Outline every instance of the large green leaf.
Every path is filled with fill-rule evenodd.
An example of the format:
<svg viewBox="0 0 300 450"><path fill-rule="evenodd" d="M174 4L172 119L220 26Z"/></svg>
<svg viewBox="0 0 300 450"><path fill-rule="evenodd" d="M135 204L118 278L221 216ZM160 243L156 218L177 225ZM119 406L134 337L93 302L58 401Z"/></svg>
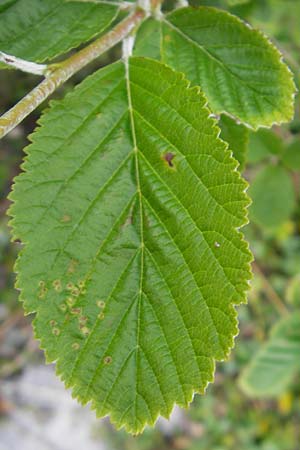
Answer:
<svg viewBox="0 0 300 450"><path fill-rule="evenodd" d="M160 56L163 61L175 69L181 71L195 84L201 86L207 97L211 108L216 113L228 113L254 128L289 121L293 115L293 100L295 92L295 87L291 73L286 65L282 61L280 53L262 33L253 29L238 18L224 11L209 7L187 7L172 12L160 21L161 40L160 51ZM157 42L159 28L152 23L152 39ZM139 33L138 39L143 39L146 24ZM137 39L136 48L140 48L140 43Z"/></svg>
<svg viewBox="0 0 300 450"><path fill-rule="evenodd" d="M12 55L37 62L49 60L67 51L92 38L108 26L115 16L118 10L115 5L87 3L82 3L60 0L18 0L6 4L6 8L0 9L0 50Z"/></svg>
<svg viewBox="0 0 300 450"><path fill-rule="evenodd" d="M300 368L300 313L294 313L289 316L282 319L273 329L269 340L261 349L253 359L250 364L242 374L240 378L240 384L244 391L252 396L273 397L277 397L285 391Z"/></svg>
<svg viewBox="0 0 300 450"><path fill-rule="evenodd" d="M46 351L48 361L57 361L57 371L82 404L91 401L99 416L110 414L113 423L135 433L142 430L146 423L153 424L159 415L168 416L175 402L185 407L192 399L194 392L203 392L208 382L213 380L214 360L226 359L238 330L234 305L245 301L245 291L248 286L250 253L238 228L246 223L245 208L249 202L244 192L246 185L236 169L236 163L225 143L218 138L219 130L205 105L206 101L197 88L192 89L182 75L153 60L132 58L127 72L123 62L116 63L92 75L62 101L54 103L40 121L41 128L33 135L22 174L17 178L12 197L14 204L11 211L14 234L26 244L17 265L19 287L26 312L36 312L35 331Z"/></svg>

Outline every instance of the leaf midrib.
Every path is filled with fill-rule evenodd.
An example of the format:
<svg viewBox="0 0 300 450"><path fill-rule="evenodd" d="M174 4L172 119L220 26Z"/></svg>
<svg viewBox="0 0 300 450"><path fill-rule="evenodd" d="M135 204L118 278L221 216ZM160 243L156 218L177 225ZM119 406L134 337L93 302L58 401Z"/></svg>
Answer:
<svg viewBox="0 0 300 450"><path fill-rule="evenodd" d="M143 218L143 212L142 197L140 177L139 168L138 153L138 149L136 136L135 129L135 124L133 114L133 105L132 100L130 75L129 62L128 58L124 61L125 67L125 73L129 112L134 149L135 166L136 184L139 202L140 222L140 229L141 251L141 258L140 279L138 296L137 317L137 326L136 349L136 379L135 394L134 399L135 417L138 418L137 409L138 384L139 362L140 331L141 313L141 305L143 290L144 266L144 241Z"/></svg>

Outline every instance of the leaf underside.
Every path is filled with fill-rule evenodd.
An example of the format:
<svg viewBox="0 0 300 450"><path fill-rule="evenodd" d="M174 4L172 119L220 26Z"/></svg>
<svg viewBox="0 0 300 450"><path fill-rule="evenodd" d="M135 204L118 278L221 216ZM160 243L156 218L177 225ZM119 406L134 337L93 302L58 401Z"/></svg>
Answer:
<svg viewBox="0 0 300 450"><path fill-rule="evenodd" d="M288 121L292 118L295 88L291 72L281 59L280 53L262 33L251 28L237 17L218 9L203 6L198 8L190 7L179 9L172 12L159 22L151 18L143 24L138 34L136 45L136 54L150 56L161 60L176 70L183 72L192 83L201 87L207 96L210 107L215 114L227 113L255 129L261 126L270 126L275 123L280 123Z"/></svg>
<svg viewBox="0 0 300 450"><path fill-rule="evenodd" d="M286 391L296 374L300 368L300 314L294 312L293 314L283 318L273 329L269 340L261 349L241 376L240 381L241 386L248 395L255 397L261 396L266 397L277 397Z"/></svg>
<svg viewBox="0 0 300 450"><path fill-rule="evenodd" d="M11 198L14 202L10 210L14 235L25 243L17 264L18 281L25 312L36 313L34 328L49 361L57 361L57 372L83 405L90 401L100 417L109 414L113 423L134 433L142 431L145 424L154 424L159 414L168 417L175 403L185 407L192 399L194 392L202 393L213 378L214 361L227 358L238 330L234 305L245 301L245 292L248 288L250 252L238 228L246 223L246 183L240 176L230 152L218 137L219 129L210 117L204 97L198 88L191 88L182 75L153 60L131 57L127 71L123 62L117 62L93 74L62 101L53 103L40 121L41 126L33 135L21 176L17 177Z"/></svg>
<svg viewBox="0 0 300 450"><path fill-rule="evenodd" d="M91 39L102 31L111 23L117 12L118 8L114 5L76 2L57 0L17 0L8 4L0 13L0 50L12 55L36 62L42 62L46 60L50 60ZM0 68L8 67L0 64Z"/></svg>

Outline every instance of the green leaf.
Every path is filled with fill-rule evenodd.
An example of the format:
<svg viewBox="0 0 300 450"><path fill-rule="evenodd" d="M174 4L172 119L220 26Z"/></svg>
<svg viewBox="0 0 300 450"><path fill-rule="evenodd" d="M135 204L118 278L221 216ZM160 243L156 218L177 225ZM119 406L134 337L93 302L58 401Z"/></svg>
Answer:
<svg viewBox="0 0 300 450"><path fill-rule="evenodd" d="M184 407L192 400L194 392L204 392L207 383L213 379L214 361L227 358L238 330L234 305L245 301L245 291L248 287L250 252L238 228L246 223L246 183L236 170L236 163L225 143L218 138L219 130L205 105L206 100L196 87L192 89L182 75L155 61L142 58L131 58L127 74L123 61L113 64L93 74L62 101L53 103L48 113L44 114L27 150L28 155L11 197L14 202L11 211L14 234L26 244L17 265L18 283L26 313L36 312L35 332L46 352L48 361L57 361L57 372L82 403L90 401L100 417L109 414L113 423L135 433L140 432L146 423L153 424L159 415L169 416L175 402Z"/></svg>
<svg viewBox="0 0 300 450"><path fill-rule="evenodd" d="M161 30L161 26L160 22L150 17L142 23L138 29L135 40L134 51L134 56L146 56L155 59L160 60Z"/></svg>
<svg viewBox="0 0 300 450"><path fill-rule="evenodd" d="M219 125L221 129L221 133L220 137L225 141L229 143L229 146L233 153L233 156L240 162L239 169L241 171L245 168L246 158L248 146L249 136L249 131L244 125L238 124L228 116L222 115L219 122Z"/></svg>
<svg viewBox="0 0 300 450"><path fill-rule="evenodd" d="M195 8L189 7L177 10L168 14L166 18L161 21L161 57L163 61L175 69L184 73L194 84L201 86L208 99L210 107L214 113L228 113L256 130L260 126L270 126L275 123L280 123L288 121L292 118L295 88L291 73L286 65L282 61L280 53L262 33L253 29L238 18L224 11L208 7ZM153 38L157 39L156 29Z"/></svg>
<svg viewBox="0 0 300 450"><path fill-rule="evenodd" d="M282 153L284 148L282 139L271 130L261 129L256 132L251 132L249 141L248 162L254 164L264 160L272 155L276 155L280 156Z"/></svg>
<svg viewBox="0 0 300 450"><path fill-rule="evenodd" d="M282 161L285 166L289 169L293 170L294 171L299 171L300 169L300 139L296 139L288 145L283 153L282 157Z"/></svg>
<svg viewBox="0 0 300 450"><path fill-rule="evenodd" d="M298 308L299 308L300 304L300 273L296 275L289 279L286 289L285 293L285 297L287 301L288 302Z"/></svg>
<svg viewBox="0 0 300 450"><path fill-rule="evenodd" d="M0 0L0 13L2 12L18 0Z"/></svg>
<svg viewBox="0 0 300 450"><path fill-rule="evenodd" d="M227 0L228 5L230 6L234 6L242 4L249 3L250 0Z"/></svg>
<svg viewBox="0 0 300 450"><path fill-rule="evenodd" d="M277 228L289 219L294 210L296 202L294 188L292 180L288 172L283 168L279 166L267 166L260 170L252 182L249 191L250 196L253 202L250 208L250 219L265 228Z"/></svg>
<svg viewBox="0 0 300 450"><path fill-rule="evenodd" d="M242 388L248 395L255 397L261 396L264 397L277 397L287 390L294 377L300 368L300 314L296 312L284 318L273 328L269 341L259 351L242 374L239 381Z"/></svg>
<svg viewBox="0 0 300 450"><path fill-rule="evenodd" d="M68 2L60 0L16 0L0 13L0 50L12 55L36 62L41 62L52 59L89 40L99 33L111 23L119 8L113 5L88 3ZM2 64L0 68L5 68Z"/></svg>

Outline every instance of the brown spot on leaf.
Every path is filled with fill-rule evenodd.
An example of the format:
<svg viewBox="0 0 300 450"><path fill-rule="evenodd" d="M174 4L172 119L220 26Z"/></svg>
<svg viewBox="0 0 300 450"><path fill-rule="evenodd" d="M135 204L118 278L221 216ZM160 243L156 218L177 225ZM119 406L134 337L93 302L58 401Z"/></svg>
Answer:
<svg viewBox="0 0 300 450"><path fill-rule="evenodd" d="M173 168L174 167L173 160L175 156L172 152L168 152L163 155L163 159L165 160L168 165L168 166Z"/></svg>

